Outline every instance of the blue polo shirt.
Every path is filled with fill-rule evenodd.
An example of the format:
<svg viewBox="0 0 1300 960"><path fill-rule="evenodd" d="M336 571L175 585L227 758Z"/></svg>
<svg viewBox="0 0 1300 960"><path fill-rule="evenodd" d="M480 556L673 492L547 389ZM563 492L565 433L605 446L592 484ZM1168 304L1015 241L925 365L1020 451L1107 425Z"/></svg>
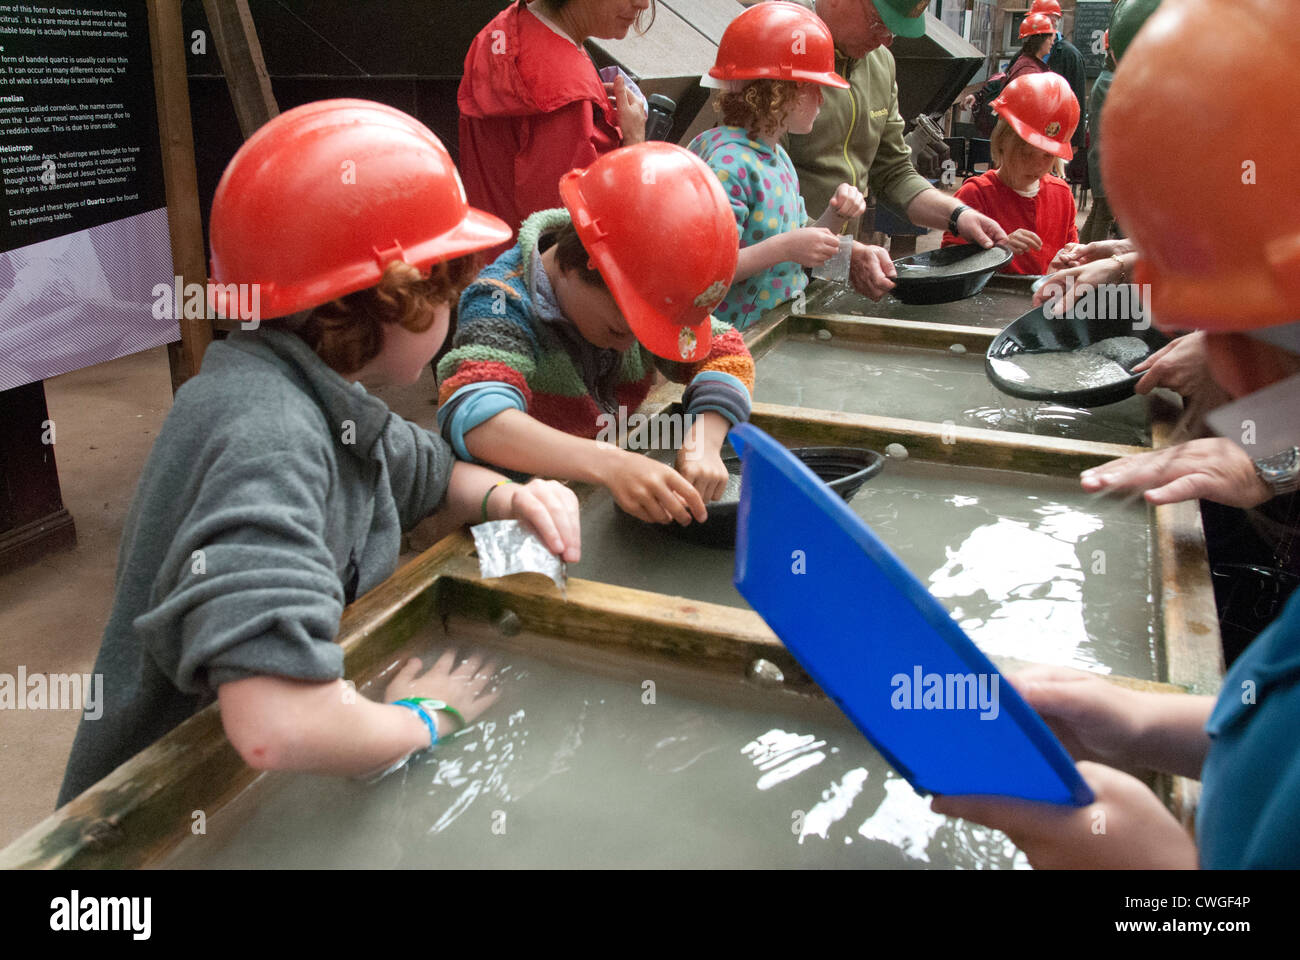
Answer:
<svg viewBox="0 0 1300 960"><path fill-rule="evenodd" d="M1278 619L1254 640L1229 671L1207 727L1212 743L1202 771L1203 793L1197 816L1197 837L1203 869L1300 868L1300 592L1293 596Z"/></svg>

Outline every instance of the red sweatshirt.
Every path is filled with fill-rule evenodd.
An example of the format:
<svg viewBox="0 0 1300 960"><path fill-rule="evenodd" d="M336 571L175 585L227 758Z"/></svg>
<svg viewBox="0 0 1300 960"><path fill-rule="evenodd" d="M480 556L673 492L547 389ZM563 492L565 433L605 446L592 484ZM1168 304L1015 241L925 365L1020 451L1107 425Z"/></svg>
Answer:
<svg viewBox="0 0 1300 960"><path fill-rule="evenodd" d="M562 207L558 189L559 178L571 169L584 167L622 142L615 112L594 64L585 51L557 33L526 9L525 0L520 0L499 13L476 37L468 52L459 92L459 167L470 204L501 217L515 229L534 211ZM513 246L513 240L490 252L491 258Z"/></svg>
<svg viewBox="0 0 1300 960"><path fill-rule="evenodd" d="M1016 59L1010 64L1004 86L1022 75L1049 72L1050 69L1045 62L1036 57L1027 55L1018 55Z"/></svg>
<svg viewBox="0 0 1300 960"><path fill-rule="evenodd" d="M1025 227L1037 234L1043 242L1042 249L1018 255L1003 269L1005 273L1035 275L1048 273L1050 262L1065 244L1079 241L1076 223L1077 212L1071 189L1065 180L1049 175L1042 178L1037 196L1032 198L1022 196L1004 184L993 169L977 176L967 179L955 194L956 199L997 221L1008 234ZM967 242L951 233L944 233L942 247Z"/></svg>

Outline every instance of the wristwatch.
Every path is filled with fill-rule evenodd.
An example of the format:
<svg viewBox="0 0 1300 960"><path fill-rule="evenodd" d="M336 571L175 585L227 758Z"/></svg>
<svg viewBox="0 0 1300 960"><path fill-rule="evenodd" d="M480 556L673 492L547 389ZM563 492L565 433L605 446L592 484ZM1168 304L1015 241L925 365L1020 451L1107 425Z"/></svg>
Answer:
<svg viewBox="0 0 1300 960"><path fill-rule="evenodd" d="M959 204L951 213L948 222L948 231L955 236L959 236L957 229L958 218L965 212L971 209L968 206Z"/></svg>
<svg viewBox="0 0 1300 960"><path fill-rule="evenodd" d="M1258 458L1252 461L1256 473L1269 488L1274 497L1294 492L1300 488L1300 447L1294 447L1274 455Z"/></svg>

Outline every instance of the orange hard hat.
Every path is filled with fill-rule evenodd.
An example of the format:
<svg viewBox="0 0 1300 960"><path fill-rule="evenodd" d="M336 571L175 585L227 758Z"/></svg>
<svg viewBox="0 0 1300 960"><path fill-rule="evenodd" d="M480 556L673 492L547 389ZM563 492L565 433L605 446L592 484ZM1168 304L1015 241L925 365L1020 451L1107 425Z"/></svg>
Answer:
<svg viewBox="0 0 1300 960"><path fill-rule="evenodd" d="M697 362L709 353L711 345L711 311L722 300L734 278L739 248L739 237L734 213L718 178L698 156L676 145L656 140L610 151L583 170L572 170L560 179L559 190L582 243L640 343L656 355L676 361Z"/></svg>
<svg viewBox="0 0 1300 960"><path fill-rule="evenodd" d="M707 75L717 81L768 79L815 83L836 88L849 88L849 83L835 72L834 41L828 28L814 12L798 4L781 0L771 0L746 9L736 16L726 28L717 49L715 63Z"/></svg>
<svg viewBox="0 0 1300 960"><path fill-rule="evenodd" d="M1151 284L1152 318L1164 328L1245 331L1296 321L1300 315L1300 129L1294 121L1294 88L1280 79L1293 75L1300 60L1300 33L1294 28L1292 7L1270 0L1183 0L1162 5L1148 20L1117 69L1102 116L1104 178L1116 216L1142 252L1136 279ZM1173 162L1152 155L1152 144L1189 143Z"/></svg>
<svg viewBox="0 0 1300 960"><path fill-rule="evenodd" d="M435 263L490 248L510 239L511 229L499 218L469 207L459 175L444 145L426 126L405 113L380 103L349 98L310 103L281 114L257 130L231 159L216 189L210 222L212 282L217 285L258 284L262 320L288 315L378 284L388 264L399 260L423 270ZM214 309L227 316L227 290L211 287Z"/></svg>
<svg viewBox="0 0 1300 960"><path fill-rule="evenodd" d="M1019 38L1024 39L1031 36L1047 34L1055 34L1055 29L1050 19L1043 13L1030 13L1022 21L1019 31Z"/></svg>
<svg viewBox="0 0 1300 960"><path fill-rule="evenodd" d="M1029 14L1043 14L1049 16L1062 16L1062 8L1058 0L1034 0L1029 10Z"/></svg>
<svg viewBox="0 0 1300 960"><path fill-rule="evenodd" d="M1060 75L1049 71L1019 76L1006 86L991 104L991 109L1007 122L1021 139L1033 146L1068 161L1074 157L1070 141L1080 121L1080 105L1068 82Z"/></svg>

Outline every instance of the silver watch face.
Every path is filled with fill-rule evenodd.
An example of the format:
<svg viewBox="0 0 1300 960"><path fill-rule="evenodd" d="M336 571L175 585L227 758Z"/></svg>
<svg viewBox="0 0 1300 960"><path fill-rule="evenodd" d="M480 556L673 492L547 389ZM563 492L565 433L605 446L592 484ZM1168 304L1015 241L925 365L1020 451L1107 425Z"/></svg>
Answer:
<svg viewBox="0 0 1300 960"><path fill-rule="evenodd" d="M1300 448L1293 447L1288 450L1270 456L1258 458L1253 461L1257 474L1276 492L1290 492L1300 487Z"/></svg>

